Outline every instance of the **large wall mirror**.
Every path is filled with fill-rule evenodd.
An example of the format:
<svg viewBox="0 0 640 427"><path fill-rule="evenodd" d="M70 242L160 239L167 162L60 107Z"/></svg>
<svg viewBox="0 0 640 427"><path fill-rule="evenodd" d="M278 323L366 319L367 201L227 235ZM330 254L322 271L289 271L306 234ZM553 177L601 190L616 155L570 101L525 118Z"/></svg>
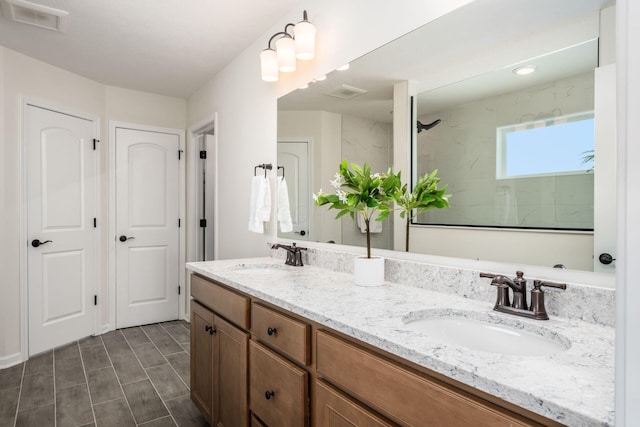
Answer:
<svg viewBox="0 0 640 427"><path fill-rule="evenodd" d="M598 63L598 40L594 39L567 48L417 95L417 120L420 124L413 147L415 172L419 177L436 168L450 195L450 209L429 210L413 219L415 224L439 224L443 225L593 231L594 211L594 71Z"/></svg>
<svg viewBox="0 0 640 427"><path fill-rule="evenodd" d="M599 182L615 185L615 164L607 166L602 148L615 150L615 134L611 126L598 128L599 92L612 92L616 81L611 77L599 82L598 69L612 62L614 41L605 39L615 33L613 17L603 22L603 12L615 3L607 0L569 0L560 11L555 0L527 0L519 3L507 0L476 0L350 63L347 70L338 70L278 99L278 164L285 167L294 227L293 233L279 233L279 237L362 246L366 243L358 224L349 218L334 220L335 212L312 206L311 193L328 188L342 158L360 164L368 161L374 171L384 172L391 165L408 180L436 168L443 183L449 184L452 208L433 211L413 219L411 252L552 266L566 260L564 254L552 262L535 258L525 245L513 259L491 258L491 245L511 232L516 246L519 238L541 235L543 240L572 253L572 247L581 247L580 262L569 260L567 268L593 271L593 254L597 243L599 214L594 207L599 188L598 176L609 176ZM526 133L537 134L577 127L586 128L592 137L572 148L573 163L555 166L559 147L544 136L545 146L528 147L541 156L536 160L524 151L520 155L522 163L511 157L513 141ZM373 236L373 247L404 250L391 218ZM475 243L482 255L467 251L454 242L464 226L483 230L486 249ZM401 116L394 109L394 94L403 83L414 100L412 115ZM536 73L519 77L512 71L520 65L536 65ZM394 139L394 127L410 126L408 139ZM426 131L417 132L417 123L438 123ZM615 109L605 103L606 115L615 122ZM451 240L448 250L434 251L434 240L439 241L438 250ZM606 235L610 245L616 229ZM394 158L394 153L406 153L406 158ZM569 139L556 131L562 141Z"/></svg>

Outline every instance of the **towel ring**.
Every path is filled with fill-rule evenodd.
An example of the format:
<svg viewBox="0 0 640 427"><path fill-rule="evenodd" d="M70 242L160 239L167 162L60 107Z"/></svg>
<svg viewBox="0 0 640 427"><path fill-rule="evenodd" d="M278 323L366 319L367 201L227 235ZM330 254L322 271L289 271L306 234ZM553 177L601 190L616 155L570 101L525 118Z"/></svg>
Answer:
<svg viewBox="0 0 640 427"><path fill-rule="evenodd" d="M278 171L280 169L282 169L282 177L284 180L285 176L285 170L284 166L277 166Z"/></svg>

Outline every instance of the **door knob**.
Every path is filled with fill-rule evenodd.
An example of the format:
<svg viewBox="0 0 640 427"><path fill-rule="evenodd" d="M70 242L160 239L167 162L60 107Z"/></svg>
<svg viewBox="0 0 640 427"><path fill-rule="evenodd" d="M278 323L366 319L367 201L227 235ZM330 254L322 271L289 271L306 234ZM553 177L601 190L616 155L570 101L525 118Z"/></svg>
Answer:
<svg viewBox="0 0 640 427"><path fill-rule="evenodd" d="M121 235L119 238L120 242L124 242L128 240L135 239L134 237L128 237L124 235Z"/></svg>
<svg viewBox="0 0 640 427"><path fill-rule="evenodd" d="M41 245L48 243L52 243L52 241L51 240L47 240L42 242L38 239L34 239L33 241L32 239L31 245L36 248L40 246Z"/></svg>
<svg viewBox="0 0 640 427"><path fill-rule="evenodd" d="M271 336L277 333L277 332L276 328L270 327L268 327L267 332L269 336Z"/></svg>
<svg viewBox="0 0 640 427"><path fill-rule="evenodd" d="M612 263L612 262L616 260L611 254L607 253L601 253L599 257L599 261L603 264L607 265Z"/></svg>

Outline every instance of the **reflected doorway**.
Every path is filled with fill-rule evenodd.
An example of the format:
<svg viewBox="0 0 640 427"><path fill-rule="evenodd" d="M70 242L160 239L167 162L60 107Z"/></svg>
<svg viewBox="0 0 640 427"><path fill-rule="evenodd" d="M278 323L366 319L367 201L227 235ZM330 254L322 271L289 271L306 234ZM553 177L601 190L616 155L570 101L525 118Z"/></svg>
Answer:
<svg viewBox="0 0 640 427"><path fill-rule="evenodd" d="M278 149L278 175L284 175L288 189L289 204L293 228L291 232L278 232L279 237L298 240L309 240L311 235L310 228L309 213L310 209L311 193L309 181L309 142L304 140L282 140L277 143Z"/></svg>

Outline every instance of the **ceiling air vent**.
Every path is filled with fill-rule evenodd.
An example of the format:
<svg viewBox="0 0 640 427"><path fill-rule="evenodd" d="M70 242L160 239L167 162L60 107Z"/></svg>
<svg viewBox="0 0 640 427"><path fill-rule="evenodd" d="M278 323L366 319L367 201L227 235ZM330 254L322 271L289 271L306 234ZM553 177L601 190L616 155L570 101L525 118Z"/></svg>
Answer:
<svg viewBox="0 0 640 427"><path fill-rule="evenodd" d="M366 90L347 85L343 84L326 93L327 95L335 97L346 100L351 99L368 92Z"/></svg>
<svg viewBox="0 0 640 427"><path fill-rule="evenodd" d="M67 30L69 13L65 11L37 4L23 0L2 0L2 9L6 18L18 22L60 32L66 32Z"/></svg>

